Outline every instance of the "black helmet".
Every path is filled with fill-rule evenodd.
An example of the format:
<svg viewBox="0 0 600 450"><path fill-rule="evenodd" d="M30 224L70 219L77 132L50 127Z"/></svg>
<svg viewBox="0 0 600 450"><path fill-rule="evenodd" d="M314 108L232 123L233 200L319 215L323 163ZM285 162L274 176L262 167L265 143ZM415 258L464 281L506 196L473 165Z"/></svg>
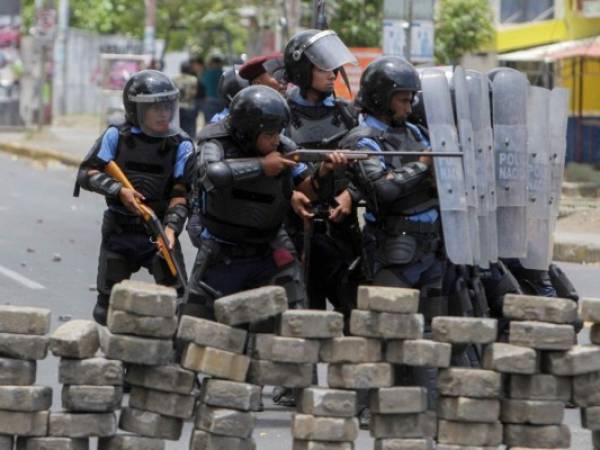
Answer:
<svg viewBox="0 0 600 450"><path fill-rule="evenodd" d="M155 70L144 70L134 74L126 83L123 90L123 101L127 123L141 128L143 132L151 136L164 137L175 135L179 130L178 105L179 91L171 79L163 73ZM150 128L144 119L146 113L154 106L158 106L169 113L167 123L159 130Z"/></svg>
<svg viewBox="0 0 600 450"><path fill-rule="evenodd" d="M330 71L335 70L349 63L356 64L356 58L339 38L333 30L319 30L311 29L300 32L293 36L287 44L284 51L284 60L285 70L289 81L304 89L310 88L312 80L312 67L316 66L322 70Z"/></svg>
<svg viewBox="0 0 600 450"><path fill-rule="evenodd" d="M237 142L247 148L255 145L256 139L261 132L281 132L288 124L290 120L290 111L286 101L278 92L271 88L263 85L253 85L242 90L235 95L230 105L230 115L228 119L228 124L231 134Z"/></svg>
<svg viewBox="0 0 600 450"><path fill-rule="evenodd" d="M361 76L360 87L357 97L357 103L364 109L373 113L390 113L390 101L393 94L398 91L408 91L416 93L421 89L419 76L415 68L407 61L401 57L387 56L379 59L369 64Z"/></svg>
<svg viewBox="0 0 600 450"><path fill-rule="evenodd" d="M241 90L249 85L248 81L240 77L237 69L234 68L224 71L219 80L218 87L218 95L228 108L234 96Z"/></svg>

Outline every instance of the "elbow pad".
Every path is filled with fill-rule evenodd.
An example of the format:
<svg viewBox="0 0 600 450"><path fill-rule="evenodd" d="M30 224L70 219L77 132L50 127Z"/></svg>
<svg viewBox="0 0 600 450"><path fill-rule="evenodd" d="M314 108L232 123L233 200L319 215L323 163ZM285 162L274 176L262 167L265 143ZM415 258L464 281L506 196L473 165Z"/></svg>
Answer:
<svg viewBox="0 0 600 450"><path fill-rule="evenodd" d="M100 172L92 175L88 175L87 171L84 171L83 177L80 170L78 177L80 179L80 183L83 188L101 194L108 198L114 199L118 198L119 193L122 187L122 184L106 173Z"/></svg>
<svg viewBox="0 0 600 450"><path fill-rule="evenodd" d="M188 216L189 210L186 204L181 203L171 207L167 209L163 221L163 226L169 226L175 231L176 235L179 235L183 229Z"/></svg>

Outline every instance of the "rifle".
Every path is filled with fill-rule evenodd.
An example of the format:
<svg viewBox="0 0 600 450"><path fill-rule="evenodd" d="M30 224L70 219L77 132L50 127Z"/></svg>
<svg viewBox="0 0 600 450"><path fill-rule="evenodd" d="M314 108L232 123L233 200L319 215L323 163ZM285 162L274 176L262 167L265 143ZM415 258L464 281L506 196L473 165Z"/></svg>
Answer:
<svg viewBox="0 0 600 450"><path fill-rule="evenodd" d="M137 205L142 212L142 217L146 224L149 226L157 247L165 260L172 275L177 278L183 288L187 288L187 281L179 263L173 254L173 250L169 248L167 244L168 240L161 222L160 221L153 210L144 204L136 200ZM118 181L125 187L131 189L135 189L121 169L114 161L110 161L105 168L105 172L110 175Z"/></svg>
<svg viewBox="0 0 600 450"><path fill-rule="evenodd" d="M436 157L463 157L463 153L459 152L422 152L400 151L381 152L361 150L331 150L309 149L300 149L284 155L286 158L296 162L318 162L327 161L329 155L335 152L343 155L350 161L364 160L375 157L396 156L408 156L413 157L417 156Z"/></svg>

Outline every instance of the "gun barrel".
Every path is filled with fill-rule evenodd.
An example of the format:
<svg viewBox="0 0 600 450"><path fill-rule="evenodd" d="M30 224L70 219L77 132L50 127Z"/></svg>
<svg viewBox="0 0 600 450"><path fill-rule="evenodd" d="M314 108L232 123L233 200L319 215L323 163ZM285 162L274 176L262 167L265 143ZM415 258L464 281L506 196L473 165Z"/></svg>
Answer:
<svg viewBox="0 0 600 450"><path fill-rule="evenodd" d="M417 157L421 156L430 157L463 157L463 153L459 152L423 152L401 151L380 152L374 151L369 151L361 149L353 150L331 150L309 149L300 149L288 154L287 157L296 162L315 162L326 161L329 155L335 152L345 155L348 160L362 160L374 157L391 156L404 156Z"/></svg>

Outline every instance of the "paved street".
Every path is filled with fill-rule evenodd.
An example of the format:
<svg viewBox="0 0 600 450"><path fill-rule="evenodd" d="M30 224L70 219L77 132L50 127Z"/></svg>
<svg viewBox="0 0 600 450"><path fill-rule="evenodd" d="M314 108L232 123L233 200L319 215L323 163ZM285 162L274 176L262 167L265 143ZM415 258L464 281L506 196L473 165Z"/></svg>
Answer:
<svg viewBox="0 0 600 450"><path fill-rule="evenodd" d="M100 236L100 223L103 201L101 197L84 191L79 199L72 198L75 170L59 165L42 166L37 163L0 153L0 192L4 193L0 200L0 302L24 306L43 306L52 309L53 329L64 320L71 318L89 318L95 295L94 291L97 255ZM259 450L280 450L292 448L289 428L289 412L270 406L267 401L267 411L260 416L255 434ZM599 296L600 267L562 264L582 296ZM60 388L57 382L57 360L50 355L39 367L37 384L54 386L54 409L60 409ZM591 449L589 433L579 428L579 415L577 410L569 410L567 420L573 432L572 449ZM372 448L372 441L366 432L362 432L355 449L364 450ZM186 235L183 242L188 267L193 260L193 251ZM184 444L170 443L166 446L170 450L186 448L191 425L187 424Z"/></svg>

